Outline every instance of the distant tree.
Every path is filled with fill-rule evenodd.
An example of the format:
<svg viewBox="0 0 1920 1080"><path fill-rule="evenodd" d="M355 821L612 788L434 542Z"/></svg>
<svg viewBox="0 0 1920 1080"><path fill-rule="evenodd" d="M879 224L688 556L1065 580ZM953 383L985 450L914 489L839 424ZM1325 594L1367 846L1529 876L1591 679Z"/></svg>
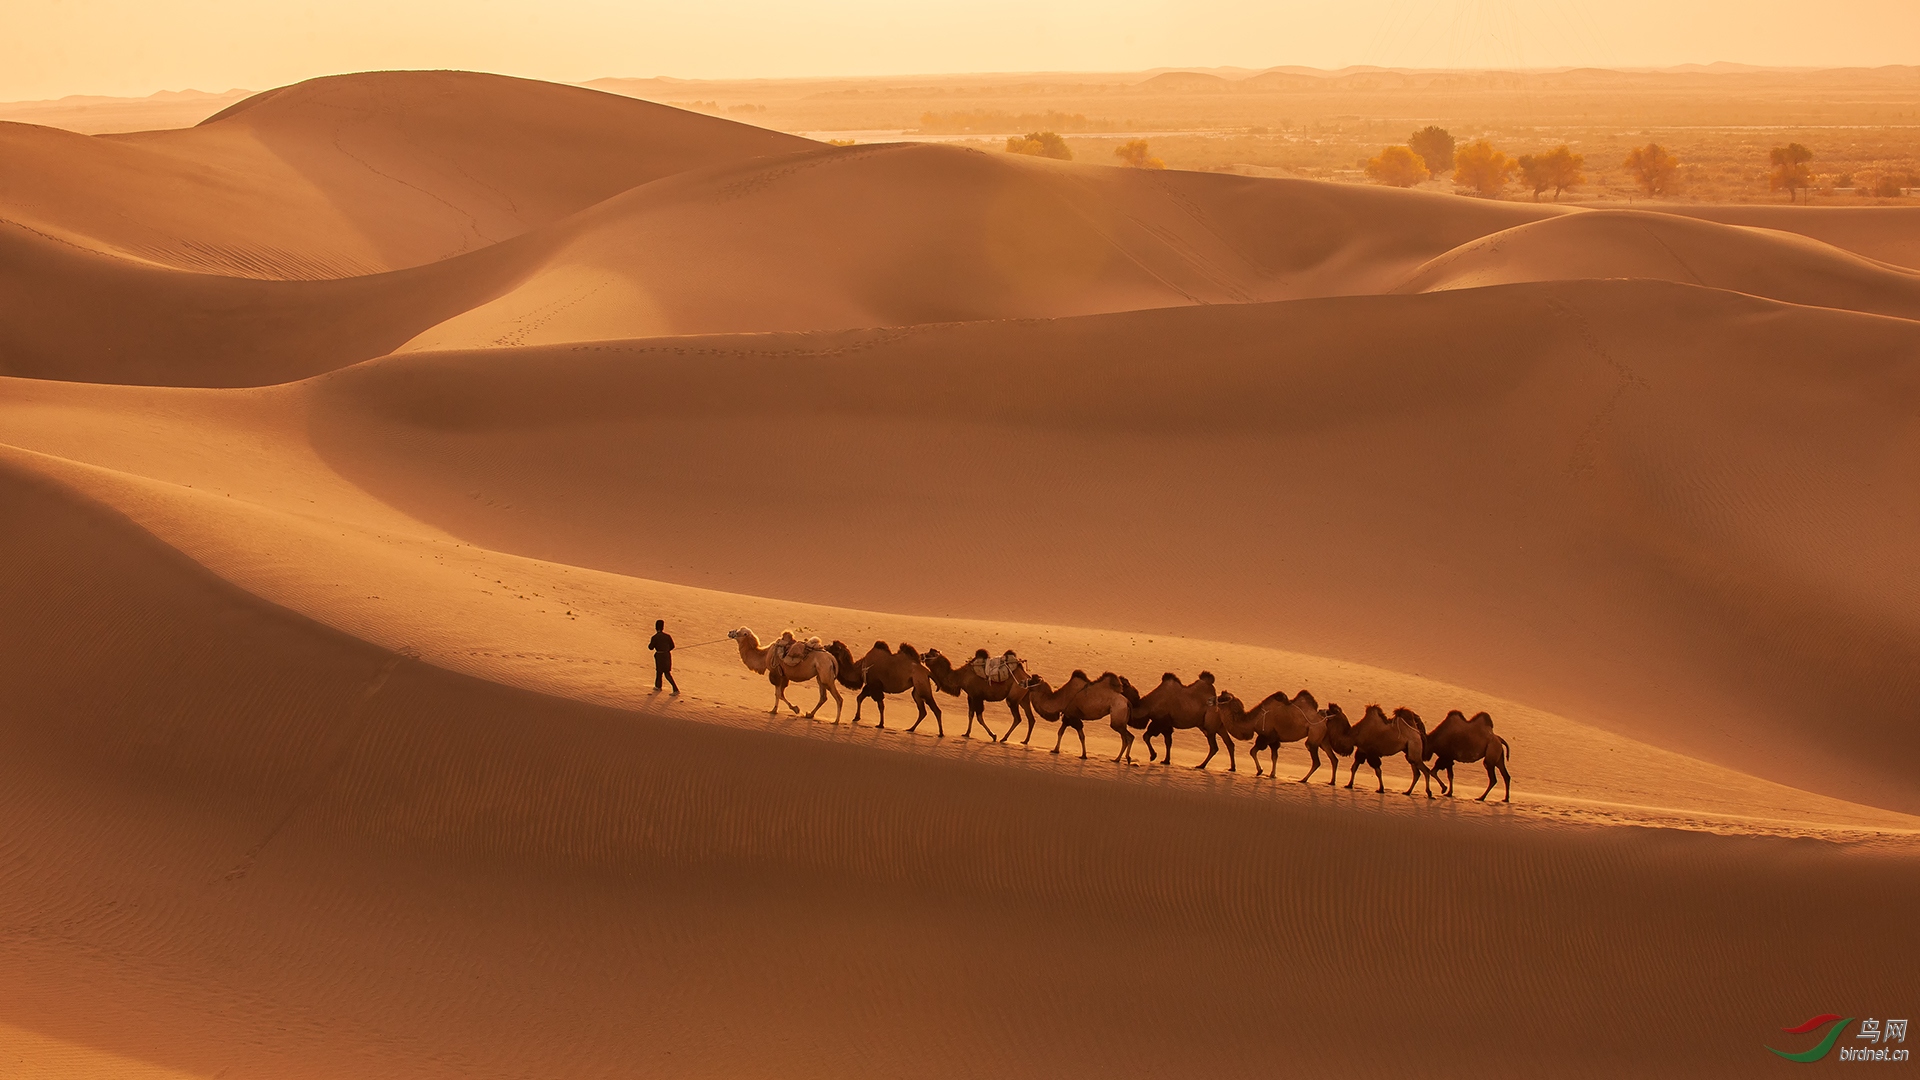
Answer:
<svg viewBox="0 0 1920 1080"><path fill-rule="evenodd" d="M1165 165L1161 158L1149 154L1149 145L1146 139L1133 139L1116 148L1114 154L1127 167L1147 169L1164 169Z"/></svg>
<svg viewBox="0 0 1920 1080"><path fill-rule="evenodd" d="M1369 178L1377 183L1405 188L1414 186L1429 178L1430 172L1424 160L1408 146L1388 146L1379 155L1365 162L1365 171Z"/></svg>
<svg viewBox="0 0 1920 1080"><path fill-rule="evenodd" d="M1072 154L1062 138L1056 132L1047 131L1030 133L1022 137L1009 137L1006 148L1007 152L1065 160L1072 160Z"/></svg>
<svg viewBox="0 0 1920 1080"><path fill-rule="evenodd" d="M1532 191L1536 202L1542 192L1552 188L1556 202L1563 191L1577 187L1584 183L1584 176L1580 170L1584 164L1584 156L1571 151L1569 146L1564 144L1542 155L1522 155L1515 163L1523 181Z"/></svg>
<svg viewBox="0 0 1920 1080"><path fill-rule="evenodd" d="M1497 150L1486 140L1482 139L1469 144L1455 154L1453 181L1457 188L1470 190L1482 197L1496 197L1507 183L1514 169L1514 162L1503 153Z"/></svg>
<svg viewBox="0 0 1920 1080"><path fill-rule="evenodd" d="M1884 198L1900 197L1903 193L1903 185L1899 176L1891 173L1882 173L1874 179L1868 191L1872 196Z"/></svg>
<svg viewBox="0 0 1920 1080"><path fill-rule="evenodd" d="M1773 148L1770 153L1771 172L1770 179L1770 190L1789 190L1790 201L1797 200L1797 192L1811 184L1812 176L1807 164L1813 157L1813 153L1801 144L1795 143Z"/></svg>
<svg viewBox="0 0 1920 1080"><path fill-rule="evenodd" d="M1430 125L1413 133L1407 145L1411 151L1422 159L1429 173L1437 177L1454 169L1455 138L1447 131L1436 126Z"/></svg>
<svg viewBox="0 0 1920 1080"><path fill-rule="evenodd" d="M1644 147L1638 147L1631 151L1624 161L1624 166L1634 177L1638 185L1647 196L1667 195L1680 161L1657 144L1651 143Z"/></svg>

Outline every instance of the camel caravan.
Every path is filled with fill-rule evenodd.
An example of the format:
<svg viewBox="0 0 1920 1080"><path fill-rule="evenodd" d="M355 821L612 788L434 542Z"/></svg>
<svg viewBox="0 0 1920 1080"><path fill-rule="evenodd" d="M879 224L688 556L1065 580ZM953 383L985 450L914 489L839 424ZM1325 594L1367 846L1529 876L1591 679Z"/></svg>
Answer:
<svg viewBox="0 0 1920 1080"><path fill-rule="evenodd" d="M867 700L875 701L879 727L884 729L887 694L909 694L918 714L906 732L915 733L931 712L937 736L944 736L943 715L935 693L967 699L967 739L977 724L991 741L1007 743L1025 720L1024 746L1030 743L1037 720L1059 724L1051 754L1058 754L1069 729L1078 737L1081 760L1086 758L1085 723L1106 720L1122 744L1114 762L1132 764L1134 742L1144 742L1150 763L1170 764L1174 731L1194 730L1206 739L1208 753L1195 769L1206 770L1224 745L1229 772L1237 772L1236 743L1248 743L1256 777L1276 778L1280 746L1302 742L1312 765L1297 781L1306 784L1328 759L1330 785L1336 783L1342 759L1351 759L1347 789L1352 789L1363 763L1375 773L1377 793L1385 793L1381 762L1399 756L1413 772L1406 796L1424 783L1428 799L1437 780L1445 796L1454 795L1454 766L1478 762L1484 765L1489 783L1478 799L1484 802L1497 782L1503 786L1503 802L1510 802L1509 745L1484 710L1469 718L1455 709L1431 732L1414 710L1369 705L1356 723L1334 702L1321 707L1309 692L1275 693L1250 706L1231 692L1216 688L1213 674L1204 671L1190 684L1169 671L1144 695L1124 677L1108 671L1095 678L1075 669L1058 688L1030 671L1012 649L995 658L982 648L958 667L938 650L877 642L858 659L843 642L796 638L790 630L764 646L750 628L729 631L747 668L767 676L774 689L773 715L784 705L796 716L801 711L785 695L790 684L818 683L819 698L805 715L812 720L831 695L836 707L833 723L840 723L844 704L841 688L856 692L855 725ZM985 717L986 704L1004 701L1012 717L1004 734L995 736Z"/></svg>

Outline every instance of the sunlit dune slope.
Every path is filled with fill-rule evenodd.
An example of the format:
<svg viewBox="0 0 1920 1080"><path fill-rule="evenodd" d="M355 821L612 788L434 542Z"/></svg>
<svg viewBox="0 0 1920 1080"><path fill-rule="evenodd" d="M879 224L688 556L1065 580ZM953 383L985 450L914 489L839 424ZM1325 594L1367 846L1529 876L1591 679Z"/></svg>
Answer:
<svg viewBox="0 0 1920 1080"><path fill-rule="evenodd" d="M1308 182L1077 166L954 147L902 144L831 149L692 172L624 194L567 223L568 238L516 287L496 300L420 335L411 348L457 348L670 334L844 328L973 319L1049 317L1198 303L1213 304L1382 291L1428 259L1478 236L1555 213L1549 209Z"/></svg>
<svg viewBox="0 0 1920 1080"><path fill-rule="evenodd" d="M88 137L50 128L0 123L0 216L83 248L187 270L260 278L339 277L414 266L486 246L560 219L630 187L686 169L812 146L801 138L582 88L464 72L375 72L318 79L251 97L191 129Z"/></svg>
<svg viewBox="0 0 1920 1080"><path fill-rule="evenodd" d="M1673 281L1735 291L1796 304L1843 308L1910 319L1920 317L1920 273L1898 269L1792 233L1721 225L1668 214L1633 211L1591 211L1540 220L1473 240L1427 263L1397 288L1404 292L1468 288L1517 282L1587 278L1630 278Z"/></svg>
<svg viewBox="0 0 1920 1080"><path fill-rule="evenodd" d="M1871 207L1822 207L1767 205L1668 204L1649 207L1661 212L1736 225L1742 225L1797 233L1878 261L1913 270L1920 270L1920 207L1883 206Z"/></svg>
<svg viewBox="0 0 1920 1080"><path fill-rule="evenodd" d="M1397 797L1240 797L874 749L871 736L797 737L596 708L467 679L336 633L239 591L111 512L9 466L0 473L0 513L36 526L5 530L0 670L15 693L0 732L0 803L9 824L0 896L6 963L0 1043L18 1066L126 1076L451 1077L662 1072L691 1076L1149 1076L1195 1068L1220 1076L1266 1075L1277 1057L1306 1070L1383 1076L1426 1054L1432 1075L1486 1075L1491 1056L1521 1075L1613 1072L1658 1045L1671 1075L1745 1075L1756 1016L1797 1015L1806 996L1898 995L1898 966L1832 964L1831 955L1911 952L1915 878L1899 853L1784 840L1532 825L1490 814L1433 813ZM1356 999L1403 1021L1345 1038ZM1150 1001L1154 1024L1098 1001ZM1431 1054L1434 1029L1451 1032L1448 1054ZM1729 891L1768 902L1725 905Z"/></svg>
<svg viewBox="0 0 1920 1080"><path fill-rule="evenodd" d="M315 444L332 464L382 499L468 540L541 558L752 593L872 608L1154 629L1346 657L1487 689L1810 789L1912 811L1920 798L1893 747L1912 748L1920 682L1920 534L1920 328L1907 321L1803 308L1661 282L1572 282L1382 297L1164 310L1083 319L404 356L360 366L316 383Z"/></svg>

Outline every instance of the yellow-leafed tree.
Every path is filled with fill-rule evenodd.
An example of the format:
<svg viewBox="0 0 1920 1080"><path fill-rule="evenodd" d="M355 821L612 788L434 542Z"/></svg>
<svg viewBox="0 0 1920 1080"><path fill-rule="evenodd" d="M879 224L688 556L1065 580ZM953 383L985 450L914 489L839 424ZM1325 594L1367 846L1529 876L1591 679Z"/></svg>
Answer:
<svg viewBox="0 0 1920 1080"><path fill-rule="evenodd" d="M1641 190L1648 196L1668 195L1679 163L1677 159L1657 144L1650 142L1647 146L1634 148L1625 159L1624 166L1634 177Z"/></svg>
<svg viewBox="0 0 1920 1080"><path fill-rule="evenodd" d="M1114 151L1115 156L1127 167L1148 169L1165 169L1163 160L1150 154L1147 139L1134 139L1123 144Z"/></svg>
<svg viewBox="0 0 1920 1080"><path fill-rule="evenodd" d="M1542 155L1522 155L1516 162L1522 181L1533 191L1535 202L1547 189L1552 189L1556 202L1564 190L1572 189L1584 183L1584 176L1581 170L1584 164L1584 156L1571 151L1569 146L1564 144Z"/></svg>
<svg viewBox="0 0 1920 1080"><path fill-rule="evenodd" d="M1365 171L1369 178L1378 183L1400 187L1411 187L1427 179L1430 175L1425 160L1407 146L1387 146L1379 155L1366 162Z"/></svg>
<svg viewBox="0 0 1920 1080"><path fill-rule="evenodd" d="M1772 190L1788 189L1791 201L1797 201L1797 192L1811 185L1812 175L1807 163L1813 159L1812 151L1800 144L1795 143L1785 146L1773 148L1770 153L1770 186Z"/></svg>
<svg viewBox="0 0 1920 1080"><path fill-rule="evenodd" d="M1072 154L1061 136L1053 131L1030 133L1024 136L1014 136L1007 139L1006 151L1011 153L1052 158L1060 160L1072 160Z"/></svg>
<svg viewBox="0 0 1920 1080"><path fill-rule="evenodd" d="M1457 188L1471 191L1482 197L1496 197L1506 185L1514 169L1514 162L1484 139L1477 140L1458 150L1455 155L1454 182Z"/></svg>

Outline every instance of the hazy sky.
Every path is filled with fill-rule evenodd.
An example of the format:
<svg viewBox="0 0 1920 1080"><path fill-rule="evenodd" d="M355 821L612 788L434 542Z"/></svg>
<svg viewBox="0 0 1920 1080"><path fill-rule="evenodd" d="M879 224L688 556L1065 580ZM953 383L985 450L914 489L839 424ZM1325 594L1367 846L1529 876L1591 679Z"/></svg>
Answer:
<svg viewBox="0 0 1920 1080"><path fill-rule="evenodd" d="M1620 0L1613 2L1430 0L772 0L331 0L5 0L0 25L0 101L75 94L144 94L160 89L261 89L323 74L376 68L461 67L566 81L608 76L728 77L983 71L1128 71L1160 66L1401 65L1437 67L1663 65L1721 60L1778 65L1873 65L1920 62L1920 0L1847 0L1829 5L1773 0Z"/></svg>

